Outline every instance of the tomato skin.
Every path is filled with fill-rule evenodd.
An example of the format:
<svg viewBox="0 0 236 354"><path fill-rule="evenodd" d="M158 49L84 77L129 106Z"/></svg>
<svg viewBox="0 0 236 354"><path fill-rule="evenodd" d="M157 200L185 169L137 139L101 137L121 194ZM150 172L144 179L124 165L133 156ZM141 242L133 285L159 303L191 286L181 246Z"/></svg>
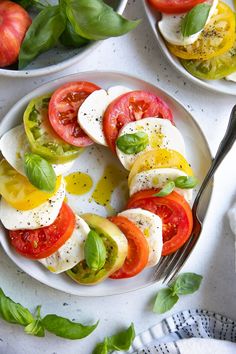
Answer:
<svg viewBox="0 0 236 354"><path fill-rule="evenodd" d="M9 1L0 1L0 67L5 67L15 63L17 60L19 53L21 44L24 38L26 32L30 25L31 25L32 21L28 13L19 5L13 2Z"/></svg>
<svg viewBox="0 0 236 354"><path fill-rule="evenodd" d="M139 228L129 220L122 216L115 216L113 217L109 217L109 220L113 222L123 232L126 237L128 241L128 253L124 263L122 267L109 277L113 279L118 279L129 278L134 276L141 272L147 264L149 256L149 248L148 243L145 237Z"/></svg>
<svg viewBox="0 0 236 354"><path fill-rule="evenodd" d="M138 192L131 197L127 205L127 209L136 208L141 208L148 210L161 217L163 224L163 245L162 256L165 256L175 252L187 241L191 234L193 223L192 213L191 209L189 205L186 201L183 196L174 191L170 194L164 197L156 197L153 195L160 190L155 189L151 189Z"/></svg>
<svg viewBox="0 0 236 354"><path fill-rule="evenodd" d="M14 247L16 252L27 258L34 259L38 259L45 258L49 256L58 250L69 238L72 234L74 230L75 226L75 216L73 212L69 206L65 202L63 204L57 218L54 223L49 226L41 228L34 230L23 230L9 231L9 235L12 246Z"/></svg>
<svg viewBox="0 0 236 354"><path fill-rule="evenodd" d="M70 144L75 146L82 147L91 145L93 142L80 127L77 120L77 115L79 108L86 98L93 92L101 88L96 85L89 82L82 81L80 82L73 82L67 83L57 89L53 94L50 101L49 106L49 118L51 125L56 133L65 141Z"/></svg>
<svg viewBox="0 0 236 354"><path fill-rule="evenodd" d="M175 14L180 13L187 12L192 9L196 5L206 1L207 0L148 0L149 3L157 10L164 13Z"/></svg>
<svg viewBox="0 0 236 354"><path fill-rule="evenodd" d="M118 136L120 130L123 126L132 121L139 120L143 118L150 117L156 117L169 119L173 124L173 118L172 113L169 107L162 99L155 95L151 93L143 91L133 91L122 95L113 101L107 108L104 115L103 120L103 130L108 145L114 153L116 149L115 143Z"/></svg>

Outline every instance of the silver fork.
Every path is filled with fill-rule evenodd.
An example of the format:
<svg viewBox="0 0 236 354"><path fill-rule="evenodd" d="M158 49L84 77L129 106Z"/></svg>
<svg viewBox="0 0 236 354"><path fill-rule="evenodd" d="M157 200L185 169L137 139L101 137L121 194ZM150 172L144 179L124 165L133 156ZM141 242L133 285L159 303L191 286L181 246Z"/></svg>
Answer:
<svg viewBox="0 0 236 354"><path fill-rule="evenodd" d="M189 257L195 246L200 236L205 215L201 220L198 214L198 206L202 195L208 185L209 182L212 178L215 172L233 145L235 141L236 137L236 104L232 110L226 132L218 148L216 155L206 176L198 192L196 197L192 208L193 218L193 227L191 235L188 241L176 252L168 256L163 257L157 265L153 276L153 280L156 281L163 279L163 283L167 282L169 284L177 275Z"/></svg>

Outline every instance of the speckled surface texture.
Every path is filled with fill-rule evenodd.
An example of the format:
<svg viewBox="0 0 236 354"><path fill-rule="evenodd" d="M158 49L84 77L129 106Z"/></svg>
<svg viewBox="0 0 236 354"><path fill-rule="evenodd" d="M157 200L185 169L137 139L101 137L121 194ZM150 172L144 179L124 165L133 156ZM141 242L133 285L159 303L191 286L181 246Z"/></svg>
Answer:
<svg viewBox="0 0 236 354"><path fill-rule="evenodd" d="M113 333L134 321L137 333L142 331L153 325L164 317L154 314L151 310L154 296L159 286L155 285L140 291L118 296L103 298L81 298L65 294L42 285L18 269L0 249L0 285L9 296L33 310L37 304L42 304L42 314L54 313L80 321L84 323L100 319L99 328L89 337L80 341L70 341L61 339L49 334L43 339L25 335L21 327L0 322L0 354L90 354L95 344L105 336ZM53 76L49 76L37 79L9 79L0 77L0 117L1 119L11 106L21 97L39 85L54 78L74 72L99 69L123 71L140 77L163 88L183 103L193 114L202 128L210 144L211 149L214 154L226 127L231 108L236 102L236 98L219 94L213 94L188 82L169 66L157 47L154 37L144 14L141 2L132 0L127 4L126 15L133 18L143 18L143 22L135 31L121 38L107 40L94 52L81 63ZM223 163L216 176L212 201L201 239L185 267L184 271L191 271L205 275L200 291L190 296L182 297L173 312L185 309L198 307L222 313L236 319L236 284L234 238L231 233L225 213L236 197L236 146L232 150Z"/></svg>

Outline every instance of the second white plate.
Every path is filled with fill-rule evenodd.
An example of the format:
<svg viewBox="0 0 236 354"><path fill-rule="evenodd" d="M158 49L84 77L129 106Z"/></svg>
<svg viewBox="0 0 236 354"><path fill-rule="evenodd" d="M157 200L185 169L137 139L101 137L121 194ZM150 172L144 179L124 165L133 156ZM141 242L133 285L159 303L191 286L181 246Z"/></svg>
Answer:
<svg viewBox="0 0 236 354"><path fill-rule="evenodd" d="M231 95L236 95L236 83L224 80L225 79L219 80L202 80L193 76L183 67L179 61L175 56L171 54L166 46L165 42L158 29L157 22L161 14L156 11L148 4L146 0L142 0L144 8L152 29L154 33L157 40L157 44L164 54L168 60L175 68L177 70L191 81L198 85L207 89L211 91L218 92ZM233 0L222 0L226 3L234 10Z"/></svg>

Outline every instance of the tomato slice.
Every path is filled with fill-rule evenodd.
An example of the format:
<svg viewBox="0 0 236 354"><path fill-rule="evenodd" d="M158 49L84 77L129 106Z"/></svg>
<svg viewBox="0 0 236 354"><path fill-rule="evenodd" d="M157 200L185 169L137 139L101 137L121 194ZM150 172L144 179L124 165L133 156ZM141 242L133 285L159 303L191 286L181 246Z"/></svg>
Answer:
<svg viewBox="0 0 236 354"><path fill-rule="evenodd" d="M148 210L153 213L157 215L162 219L163 225L163 246L162 255L165 256L174 252L180 248L187 241L191 234L193 224L192 213L191 209L189 205L181 195L176 192L172 192L172 193L164 197L154 197L153 195L159 191L155 189L150 189L152 190L147 190L138 192L131 197L127 205L127 209L136 208L142 208Z"/></svg>
<svg viewBox="0 0 236 354"><path fill-rule="evenodd" d="M136 159L131 169L128 179L128 184L130 185L132 180L135 175L141 172L153 169L162 168L176 168L185 172L187 175L192 176L193 172L189 164L185 158L178 152L174 150L160 149L154 149L144 153Z"/></svg>
<svg viewBox="0 0 236 354"><path fill-rule="evenodd" d="M26 109L23 118L25 131L32 151L37 154L43 157L52 163L58 164L59 163L64 163L74 159L78 156L82 149L68 144L60 138L54 131L51 126L49 122L48 115L48 107L51 95L47 94L48 95L41 96L31 100Z"/></svg>
<svg viewBox="0 0 236 354"><path fill-rule="evenodd" d="M157 10L164 13L168 13L172 14L179 13L187 12L192 9L192 8L198 4L207 1L205 0L148 0L149 3Z"/></svg>
<svg viewBox="0 0 236 354"><path fill-rule="evenodd" d="M129 220L122 216L115 216L108 219L113 222L123 232L126 237L128 241L128 253L124 263L122 267L110 276L110 278L114 279L129 278L134 276L141 272L147 264L149 256L149 248L148 243L145 237L139 228Z"/></svg>
<svg viewBox="0 0 236 354"><path fill-rule="evenodd" d="M93 142L86 134L81 128L77 120L77 116L79 108L86 98L93 92L101 88L96 85L89 82L82 82L71 82L64 85L58 88L53 94L50 101L49 106L49 119L52 126L56 133L65 141L72 145L82 147L87 146L93 144Z"/></svg>
<svg viewBox="0 0 236 354"><path fill-rule="evenodd" d="M222 2L219 2L217 9L218 10L211 18L209 22L202 32L197 41L190 45L182 46L178 46L168 43L167 42L167 46L171 52L171 53L180 58L185 59L196 59L207 60L220 55L226 52L233 46L235 38L235 16L233 12L229 6Z"/></svg>
<svg viewBox="0 0 236 354"><path fill-rule="evenodd" d="M55 194L59 188L62 180L61 176L57 177L55 191L51 193L46 192L39 190L31 184L27 178L19 173L4 159L0 163L0 195L13 207L20 210L29 210L37 207L45 202Z"/></svg>
<svg viewBox="0 0 236 354"><path fill-rule="evenodd" d="M64 202L57 217L57 218L52 225L34 230L23 230L9 231L9 235L12 246L15 248L16 252L20 254L25 257L33 259L39 259L44 258L49 256L58 250L69 238L72 234L75 226L75 216L73 212L67 204Z"/></svg>
<svg viewBox="0 0 236 354"><path fill-rule="evenodd" d="M150 117L156 117L169 119L173 123L173 118L171 110L168 106L162 99L155 95L151 93L143 91L133 91L122 95L113 101L107 108L103 118L103 129L107 143L113 152L115 152L115 143L118 136L120 130L123 126L132 121L139 120L143 118Z"/></svg>

